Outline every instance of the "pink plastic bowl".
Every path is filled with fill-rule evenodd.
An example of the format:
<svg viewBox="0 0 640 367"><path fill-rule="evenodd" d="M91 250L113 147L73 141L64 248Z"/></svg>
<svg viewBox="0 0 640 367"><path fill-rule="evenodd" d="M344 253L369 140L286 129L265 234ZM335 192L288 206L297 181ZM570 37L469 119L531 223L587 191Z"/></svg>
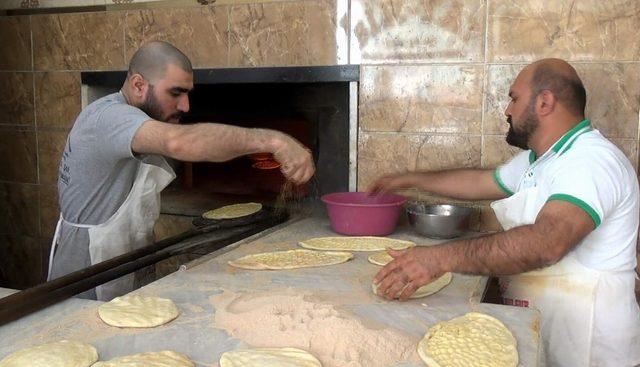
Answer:
<svg viewBox="0 0 640 367"><path fill-rule="evenodd" d="M341 234L350 235L357 235L384 236L392 233L395 229L406 199L400 195L392 194L377 195L371 196L361 192L341 192L323 195L321 199L326 205L331 226L334 231Z"/></svg>

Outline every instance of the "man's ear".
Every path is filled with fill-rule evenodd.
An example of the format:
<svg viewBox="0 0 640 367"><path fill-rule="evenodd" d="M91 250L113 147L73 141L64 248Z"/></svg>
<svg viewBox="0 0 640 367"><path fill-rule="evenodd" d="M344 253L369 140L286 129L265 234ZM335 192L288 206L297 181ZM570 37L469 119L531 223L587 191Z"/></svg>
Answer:
<svg viewBox="0 0 640 367"><path fill-rule="evenodd" d="M136 97L142 99L146 94L149 84L147 80L143 78L141 74L136 74L132 75L129 79L130 86L133 93Z"/></svg>
<svg viewBox="0 0 640 367"><path fill-rule="evenodd" d="M548 115L552 113L556 107L557 99L555 95L549 90L542 90L539 94L537 98L537 103L536 107L537 111L540 116L544 116Z"/></svg>

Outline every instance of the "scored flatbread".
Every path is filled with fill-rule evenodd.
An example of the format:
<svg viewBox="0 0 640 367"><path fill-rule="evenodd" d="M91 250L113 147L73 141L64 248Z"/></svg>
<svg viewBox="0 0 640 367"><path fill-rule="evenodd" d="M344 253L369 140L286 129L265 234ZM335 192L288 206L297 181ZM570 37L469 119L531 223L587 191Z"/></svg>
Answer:
<svg viewBox="0 0 640 367"><path fill-rule="evenodd" d="M368 257L368 261L373 264L377 265L384 266L393 260L393 256L389 255L387 251L383 251L372 254Z"/></svg>
<svg viewBox="0 0 640 367"><path fill-rule="evenodd" d="M382 237L365 236L363 237L328 237L312 238L304 241L300 241L299 245L305 248L319 250L352 251L381 251L389 248L396 249L404 249L409 247L416 246L413 242Z"/></svg>
<svg viewBox="0 0 640 367"><path fill-rule="evenodd" d="M255 348L253 349L241 349L225 352L221 357L219 362L221 367L322 367L320 361L311 354L303 350L295 348Z"/></svg>
<svg viewBox="0 0 640 367"><path fill-rule="evenodd" d="M262 204L258 203L251 202L249 203L245 203L229 205L205 212L202 216L203 218L208 219L220 220L221 219L232 219L247 216L256 213L262 209Z"/></svg>
<svg viewBox="0 0 640 367"><path fill-rule="evenodd" d="M478 367L482 366L503 367L516 367L518 363L517 341L507 327L497 319L486 314L471 312L448 321L439 322L428 330L425 336L418 344L418 353L427 366L434 367L459 366Z"/></svg>
<svg viewBox="0 0 640 367"><path fill-rule="evenodd" d="M269 252L249 255L228 262L229 265L239 268L255 270L268 270L291 269L307 267L327 266L345 262L353 258L353 254L348 252L314 251L302 249L296 249L294 250Z"/></svg>
<svg viewBox="0 0 640 367"><path fill-rule="evenodd" d="M155 297L145 297L133 295L125 295L127 296L117 297L110 301L99 306L98 311L99 317L106 323L112 326L121 327L155 327L169 322L177 317L179 312L176 306L170 299Z"/></svg>
<svg viewBox="0 0 640 367"><path fill-rule="evenodd" d="M20 350L9 355L0 361L0 367L88 367L98 360L98 354L96 348L88 344L75 341L64 340L40 345Z"/></svg>
<svg viewBox="0 0 640 367"><path fill-rule="evenodd" d="M98 362L91 367L194 367L195 365L187 356L181 353L165 350L167 351L141 353L132 355L119 357L103 362Z"/></svg>
<svg viewBox="0 0 640 367"><path fill-rule="evenodd" d="M441 290L451 282L452 278L452 273L447 272L435 280L420 287L408 298L412 299L425 297L435 293ZM374 294L378 295L377 291L378 285L372 282L372 287Z"/></svg>

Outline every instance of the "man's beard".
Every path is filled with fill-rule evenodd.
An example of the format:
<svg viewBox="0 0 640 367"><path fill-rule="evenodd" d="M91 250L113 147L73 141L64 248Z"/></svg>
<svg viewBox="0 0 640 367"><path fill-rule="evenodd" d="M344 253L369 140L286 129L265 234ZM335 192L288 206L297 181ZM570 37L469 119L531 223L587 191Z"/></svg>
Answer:
<svg viewBox="0 0 640 367"><path fill-rule="evenodd" d="M506 119L509 124L509 129L507 133L506 140L508 144L525 150L529 148L528 144L531 136L537 129L539 125L539 121L533 111L533 104L530 104L522 118L522 131L516 131L513 126L511 115Z"/></svg>
<svg viewBox="0 0 640 367"><path fill-rule="evenodd" d="M163 111L159 101L155 96L153 84L152 86L150 83L144 103L139 108L152 118L158 121L166 122L172 120L177 120L178 122L183 113L178 112L168 116L167 117L163 116Z"/></svg>

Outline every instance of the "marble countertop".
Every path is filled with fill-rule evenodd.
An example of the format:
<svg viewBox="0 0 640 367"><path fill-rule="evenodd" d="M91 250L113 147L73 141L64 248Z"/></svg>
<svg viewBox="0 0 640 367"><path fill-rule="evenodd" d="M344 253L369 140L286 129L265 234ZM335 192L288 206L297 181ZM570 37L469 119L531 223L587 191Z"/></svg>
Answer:
<svg viewBox="0 0 640 367"><path fill-rule="evenodd" d="M486 277L455 274L449 286L430 296L405 302L388 301L374 295L371 290L371 282L379 267L367 262L368 252L356 252L354 260L334 266L276 271L257 271L237 269L229 266L227 261L249 254L297 248L297 242L306 238L335 235L325 217L314 217L288 222L203 257L184 266L178 271L135 291L136 294L171 298L182 312L177 319L160 327L148 329L121 329L106 325L97 317L97 308L102 302L71 299L0 327L0 359L18 349L62 339L75 339L90 343L98 349L101 360L147 351L170 349L187 354L199 366L216 366L222 352L242 347L272 347L291 336L289 345L309 350L320 359L325 367L340 366L375 366L383 355L390 359L395 347L407 349L401 356L378 364L382 366L424 366L415 353L415 347L428 328L436 323L474 311L490 314L503 322L517 338L521 366L538 366L540 357L539 313L531 309L479 303L488 282ZM422 246L443 242L419 237L408 228L401 227L390 237L411 240ZM301 324L291 321L298 318ZM346 324L351 329L341 329Z"/></svg>

